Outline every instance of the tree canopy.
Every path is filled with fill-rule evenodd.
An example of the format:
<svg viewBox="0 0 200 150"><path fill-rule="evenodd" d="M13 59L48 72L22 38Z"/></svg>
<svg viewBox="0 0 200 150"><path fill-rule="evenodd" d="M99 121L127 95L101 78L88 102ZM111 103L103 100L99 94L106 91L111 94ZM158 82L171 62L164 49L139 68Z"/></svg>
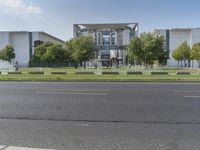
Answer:
<svg viewBox="0 0 200 150"><path fill-rule="evenodd" d="M36 63L62 63L66 62L66 57L64 47L63 49L62 45L51 43L53 42L41 42L38 44L37 42L35 49L33 57L31 60L31 62Z"/></svg>
<svg viewBox="0 0 200 150"><path fill-rule="evenodd" d="M66 44L66 48L67 59L77 64L79 63L82 64L82 62L85 62L90 60L94 58L96 48L95 47L93 38L90 36L80 36L80 37L69 40Z"/></svg>
<svg viewBox="0 0 200 150"><path fill-rule="evenodd" d="M187 41L185 41L179 45L172 53L172 57L176 60L178 61L178 66L179 64L179 62L180 60L182 65L182 61L190 60L190 48L187 43Z"/></svg>
<svg viewBox="0 0 200 150"><path fill-rule="evenodd" d="M193 60L197 60L199 64L199 68L200 66L200 42L195 44L194 44L191 50L191 59Z"/></svg>
<svg viewBox="0 0 200 150"><path fill-rule="evenodd" d="M142 33L139 37L133 39L129 42L129 46L128 51L129 59L133 59L140 63L143 63L145 66L154 64L155 61L159 61L162 59L160 58L167 59L167 54L165 51L164 47L165 41L164 37L155 32L152 33L150 32L146 33Z"/></svg>
<svg viewBox="0 0 200 150"><path fill-rule="evenodd" d="M11 60L15 58L15 54L13 46L9 45L8 45L0 51L0 59L11 62Z"/></svg>
<svg viewBox="0 0 200 150"><path fill-rule="evenodd" d="M34 44L35 49L34 54L30 62L31 64L38 63L70 63L68 62L77 64L88 61L94 57L95 47L94 42L92 37L88 36L80 36L82 37L74 38L66 42L64 47L58 44L55 44L51 42L35 41Z"/></svg>

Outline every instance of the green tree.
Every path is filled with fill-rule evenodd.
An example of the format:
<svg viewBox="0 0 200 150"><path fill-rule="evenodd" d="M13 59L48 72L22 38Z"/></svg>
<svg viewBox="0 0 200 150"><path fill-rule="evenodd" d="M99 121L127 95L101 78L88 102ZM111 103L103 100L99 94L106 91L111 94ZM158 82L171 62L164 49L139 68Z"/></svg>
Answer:
<svg viewBox="0 0 200 150"><path fill-rule="evenodd" d="M172 56L177 62L178 60L178 67L181 65L179 64L182 59L181 57L181 53L180 49L176 49L172 52Z"/></svg>
<svg viewBox="0 0 200 150"><path fill-rule="evenodd" d="M71 57L73 61L77 64L80 63L80 64L84 63L84 68L85 66L85 62L90 60L94 58L95 51L96 49L95 47L93 38L90 36L80 36L80 37L72 39L70 41L68 44L68 49L71 49Z"/></svg>
<svg viewBox="0 0 200 150"><path fill-rule="evenodd" d="M182 65L183 60L185 65L187 60L189 65L190 63L190 52L191 50L187 43L187 41L185 41L182 43L173 51L172 56L175 60L181 61L181 68L182 66Z"/></svg>
<svg viewBox="0 0 200 150"><path fill-rule="evenodd" d="M51 43L53 42L37 42L36 45L34 53L33 58L31 59L29 64L40 63L65 63L66 61L66 53L63 47L62 46L62 45Z"/></svg>
<svg viewBox="0 0 200 150"><path fill-rule="evenodd" d="M48 47L52 46L54 44L50 42L45 42L41 44L36 46L35 49L33 59L39 63L40 62L46 63L44 62L46 62L45 55L46 52Z"/></svg>
<svg viewBox="0 0 200 150"><path fill-rule="evenodd" d="M39 40L35 40L37 41L34 41L34 47L38 47L36 46L43 44L44 42Z"/></svg>
<svg viewBox="0 0 200 150"><path fill-rule="evenodd" d="M150 32L146 33L142 33L140 36L140 37L134 39L129 42L129 49L128 51L129 59L133 59L143 63L146 66L154 64L155 61L159 61L162 58L167 59L167 57L163 57L166 55L164 47L165 41L165 39L157 33L155 32L152 33ZM161 63L160 61L159 63Z"/></svg>
<svg viewBox="0 0 200 150"><path fill-rule="evenodd" d="M65 52L64 56L65 54L65 61L68 63L74 63L72 56L72 51L73 47L72 44L73 46L72 42L73 44L73 39L68 40L70 41L66 41L64 49L64 54Z"/></svg>
<svg viewBox="0 0 200 150"><path fill-rule="evenodd" d="M191 59L194 60L198 61L199 67L200 69L200 42L195 44L194 44L191 50Z"/></svg>
<svg viewBox="0 0 200 150"><path fill-rule="evenodd" d="M129 64L141 64L143 56L142 46L142 42L140 38L138 37L133 39L129 42L128 51L128 58Z"/></svg>
<svg viewBox="0 0 200 150"><path fill-rule="evenodd" d="M55 44L54 45L47 47L46 51L43 58L44 58L45 62L52 63L64 63L65 59L64 58L64 51L61 45Z"/></svg>
<svg viewBox="0 0 200 150"><path fill-rule="evenodd" d="M9 45L8 45L0 51L0 59L11 62L11 60L15 58L15 54L13 46Z"/></svg>

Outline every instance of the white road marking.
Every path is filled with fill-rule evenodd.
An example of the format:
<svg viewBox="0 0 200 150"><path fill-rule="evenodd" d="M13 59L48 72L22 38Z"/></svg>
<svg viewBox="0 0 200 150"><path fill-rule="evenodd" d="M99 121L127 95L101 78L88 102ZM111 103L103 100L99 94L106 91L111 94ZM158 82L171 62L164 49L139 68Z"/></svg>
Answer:
<svg viewBox="0 0 200 150"><path fill-rule="evenodd" d="M85 125L83 122L82 124L78 124L77 126L88 127L90 125L85 123Z"/></svg>
<svg viewBox="0 0 200 150"><path fill-rule="evenodd" d="M50 89L48 90L48 89L44 91L46 92L109 92L112 90L94 90L96 89L92 90L94 89L88 90L80 90L76 89L72 90L68 89L70 90L64 89Z"/></svg>
<svg viewBox="0 0 200 150"><path fill-rule="evenodd" d="M53 94L66 95L85 95L98 96L106 96L109 94L105 93L82 93L68 92L35 92L38 94Z"/></svg>
<svg viewBox="0 0 200 150"><path fill-rule="evenodd" d="M200 91L174 91L177 93L200 93Z"/></svg>
<svg viewBox="0 0 200 150"><path fill-rule="evenodd" d="M7 146L0 145L0 150L5 149Z"/></svg>
<svg viewBox="0 0 200 150"><path fill-rule="evenodd" d="M53 150L53 149L38 149L39 148L13 147L13 146L0 146L0 150ZM54 150L56 150L54 149Z"/></svg>
<svg viewBox="0 0 200 150"><path fill-rule="evenodd" d="M184 98L200 98L200 96L184 96Z"/></svg>

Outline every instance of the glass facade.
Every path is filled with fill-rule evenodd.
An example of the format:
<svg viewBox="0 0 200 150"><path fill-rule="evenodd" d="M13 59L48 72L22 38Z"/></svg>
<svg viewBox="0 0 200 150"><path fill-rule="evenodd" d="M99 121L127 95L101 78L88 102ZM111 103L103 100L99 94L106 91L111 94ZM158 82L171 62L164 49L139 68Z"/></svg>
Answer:
<svg viewBox="0 0 200 150"><path fill-rule="evenodd" d="M124 65L126 64L126 59L128 47L128 42L133 38L137 37L138 35L138 23L121 23L117 24L74 24L74 37L85 36L92 36L94 40L94 42L99 51L100 58L102 62L102 65L106 65L108 61L109 61L114 58L119 59L121 64Z"/></svg>

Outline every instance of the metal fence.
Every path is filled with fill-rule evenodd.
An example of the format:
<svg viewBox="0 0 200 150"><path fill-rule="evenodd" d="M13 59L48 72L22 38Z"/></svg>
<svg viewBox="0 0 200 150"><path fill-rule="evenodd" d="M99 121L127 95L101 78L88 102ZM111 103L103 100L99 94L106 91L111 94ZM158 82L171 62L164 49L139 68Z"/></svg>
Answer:
<svg viewBox="0 0 200 150"><path fill-rule="evenodd" d="M3 70L1 71L6 70L15 70L14 63L15 62L10 62L2 60L0 60L0 70Z"/></svg>

